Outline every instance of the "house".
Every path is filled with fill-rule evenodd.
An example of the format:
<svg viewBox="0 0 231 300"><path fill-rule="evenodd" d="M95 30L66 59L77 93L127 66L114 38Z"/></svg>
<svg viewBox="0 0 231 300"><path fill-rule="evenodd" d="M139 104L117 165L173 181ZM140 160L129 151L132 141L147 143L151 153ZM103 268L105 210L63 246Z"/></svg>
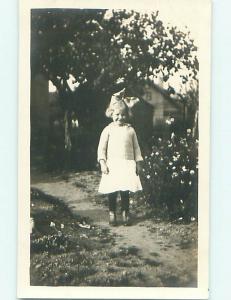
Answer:
<svg viewBox="0 0 231 300"><path fill-rule="evenodd" d="M152 119L153 127L164 125L170 118L174 119L175 122L179 122L183 121L186 117L186 112L187 114L186 107L185 108L184 105L169 95L168 91L165 90L161 87L153 83L152 84L146 85L144 90L145 90L143 97L142 97L145 102L149 104L153 111Z"/></svg>

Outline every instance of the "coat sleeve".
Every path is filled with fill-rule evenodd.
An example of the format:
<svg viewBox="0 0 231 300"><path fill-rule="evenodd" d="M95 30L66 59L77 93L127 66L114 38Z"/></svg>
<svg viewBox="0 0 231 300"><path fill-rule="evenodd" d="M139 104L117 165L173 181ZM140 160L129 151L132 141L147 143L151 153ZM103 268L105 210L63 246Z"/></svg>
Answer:
<svg viewBox="0 0 231 300"><path fill-rule="evenodd" d="M104 160L106 161L107 159L107 148L108 144L109 134L108 126L104 128L101 134L98 147L97 156L97 160L98 162L103 159Z"/></svg>
<svg viewBox="0 0 231 300"><path fill-rule="evenodd" d="M134 153L134 157L135 161L143 161L143 159L140 148L137 137L135 130L134 129L133 136L133 143Z"/></svg>

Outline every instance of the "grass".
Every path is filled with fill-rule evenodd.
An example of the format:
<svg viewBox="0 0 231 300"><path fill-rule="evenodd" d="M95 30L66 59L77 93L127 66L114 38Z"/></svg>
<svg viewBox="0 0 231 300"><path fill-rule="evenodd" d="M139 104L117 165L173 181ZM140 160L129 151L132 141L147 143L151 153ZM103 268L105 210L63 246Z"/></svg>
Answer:
<svg viewBox="0 0 231 300"><path fill-rule="evenodd" d="M98 227L91 223L91 220L72 213L62 199L51 197L35 189L31 189L31 216L34 221L34 227L31 237L31 256L30 275L31 285L38 286L156 286L160 287L165 286L191 287L196 286L194 261L192 261L189 253L196 252L197 240L197 224L173 224L164 222L160 220L153 220L148 227L150 235L160 247L161 251L155 248L151 249L149 258L142 257L138 248L133 246L119 247L116 243L116 236L112 235L109 229ZM163 264L163 255L170 250L173 258L178 255L176 262L171 262L172 269L165 261ZM83 175L78 177L78 183L74 181L79 188L86 186L87 179ZM141 216L145 215L144 204L140 203L140 205L132 207L132 211L139 210ZM105 198L99 196L93 199L98 203L104 202ZM92 182L96 179L92 174L90 178ZM181 255L184 255L184 260L180 261ZM147 226L144 222L140 221L143 226ZM89 225L84 228L79 225Z"/></svg>

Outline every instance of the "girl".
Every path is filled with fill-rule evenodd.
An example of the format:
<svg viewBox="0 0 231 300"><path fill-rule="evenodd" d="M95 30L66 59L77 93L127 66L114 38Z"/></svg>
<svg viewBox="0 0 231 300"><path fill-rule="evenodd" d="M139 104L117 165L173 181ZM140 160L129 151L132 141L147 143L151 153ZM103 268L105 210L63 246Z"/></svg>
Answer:
<svg viewBox="0 0 231 300"><path fill-rule="evenodd" d="M117 96L113 95L111 102L106 112L106 116L112 118L113 122L112 122L102 130L98 148L98 161L100 164L102 175L101 181L99 187L99 193L108 194L109 206L109 223L112 225L116 225L116 202L117 194L120 193L122 210L122 216L124 225L128 225L129 219L129 191L134 192L142 189L139 174L141 170L141 166L140 162L143 160L135 131L131 125L127 122L129 114L128 112L128 108L123 99L119 98L117 93Z"/></svg>

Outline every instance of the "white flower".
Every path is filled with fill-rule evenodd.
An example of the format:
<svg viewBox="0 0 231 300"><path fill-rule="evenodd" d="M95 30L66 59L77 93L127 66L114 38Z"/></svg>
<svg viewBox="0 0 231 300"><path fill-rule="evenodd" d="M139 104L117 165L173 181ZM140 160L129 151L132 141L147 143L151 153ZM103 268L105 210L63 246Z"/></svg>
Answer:
<svg viewBox="0 0 231 300"><path fill-rule="evenodd" d="M173 139L175 135L174 132L172 132L171 137L171 139Z"/></svg>
<svg viewBox="0 0 231 300"><path fill-rule="evenodd" d="M173 117L169 119L171 120L169 121L174 122L175 119Z"/></svg>
<svg viewBox="0 0 231 300"><path fill-rule="evenodd" d="M158 138L158 141L162 141L162 139L160 138Z"/></svg>
<svg viewBox="0 0 231 300"><path fill-rule="evenodd" d="M74 120L73 118L72 122L72 126L73 128L77 128L79 125L78 120Z"/></svg>
<svg viewBox="0 0 231 300"><path fill-rule="evenodd" d="M54 222L50 222L50 227L55 227L55 223Z"/></svg>
<svg viewBox="0 0 231 300"><path fill-rule="evenodd" d="M158 156L159 154L159 152L156 152L155 155Z"/></svg>
<svg viewBox="0 0 231 300"><path fill-rule="evenodd" d="M191 129L187 129L187 133L190 134L191 133Z"/></svg>
<svg viewBox="0 0 231 300"><path fill-rule="evenodd" d="M64 228L64 224L63 224L60 225L62 230Z"/></svg>
<svg viewBox="0 0 231 300"><path fill-rule="evenodd" d="M192 182L190 180L189 183L190 187L192 184Z"/></svg>
<svg viewBox="0 0 231 300"><path fill-rule="evenodd" d="M191 221L195 221L197 219L195 217L191 217Z"/></svg>
<svg viewBox="0 0 231 300"><path fill-rule="evenodd" d="M182 180L179 182L182 184L184 184L184 181Z"/></svg>
<svg viewBox="0 0 231 300"><path fill-rule="evenodd" d="M149 179L150 179L150 175L147 175L146 178Z"/></svg>
<svg viewBox="0 0 231 300"><path fill-rule="evenodd" d="M171 121L167 119L165 122L167 123L165 124L171 125Z"/></svg>
<svg viewBox="0 0 231 300"><path fill-rule="evenodd" d="M151 156L154 156L154 153L152 151Z"/></svg>
<svg viewBox="0 0 231 300"><path fill-rule="evenodd" d="M172 147L172 143L171 142L168 146L169 148Z"/></svg>
<svg viewBox="0 0 231 300"><path fill-rule="evenodd" d="M177 172L173 172L172 177L173 178L178 176L178 173Z"/></svg>
<svg viewBox="0 0 231 300"><path fill-rule="evenodd" d="M172 165L174 164L171 162L169 162L170 167Z"/></svg>
<svg viewBox="0 0 231 300"><path fill-rule="evenodd" d="M180 200L180 201L183 205L183 200L181 199Z"/></svg>
<svg viewBox="0 0 231 300"><path fill-rule="evenodd" d="M194 175L195 173L195 171L194 170L190 170L190 175Z"/></svg>
<svg viewBox="0 0 231 300"><path fill-rule="evenodd" d="M175 170L177 168L174 166L173 165L172 170Z"/></svg>
<svg viewBox="0 0 231 300"><path fill-rule="evenodd" d="M177 161L178 159L178 157L173 156L173 161Z"/></svg>
<svg viewBox="0 0 231 300"><path fill-rule="evenodd" d="M187 170L187 169L184 165L182 168L183 172L186 172Z"/></svg>

